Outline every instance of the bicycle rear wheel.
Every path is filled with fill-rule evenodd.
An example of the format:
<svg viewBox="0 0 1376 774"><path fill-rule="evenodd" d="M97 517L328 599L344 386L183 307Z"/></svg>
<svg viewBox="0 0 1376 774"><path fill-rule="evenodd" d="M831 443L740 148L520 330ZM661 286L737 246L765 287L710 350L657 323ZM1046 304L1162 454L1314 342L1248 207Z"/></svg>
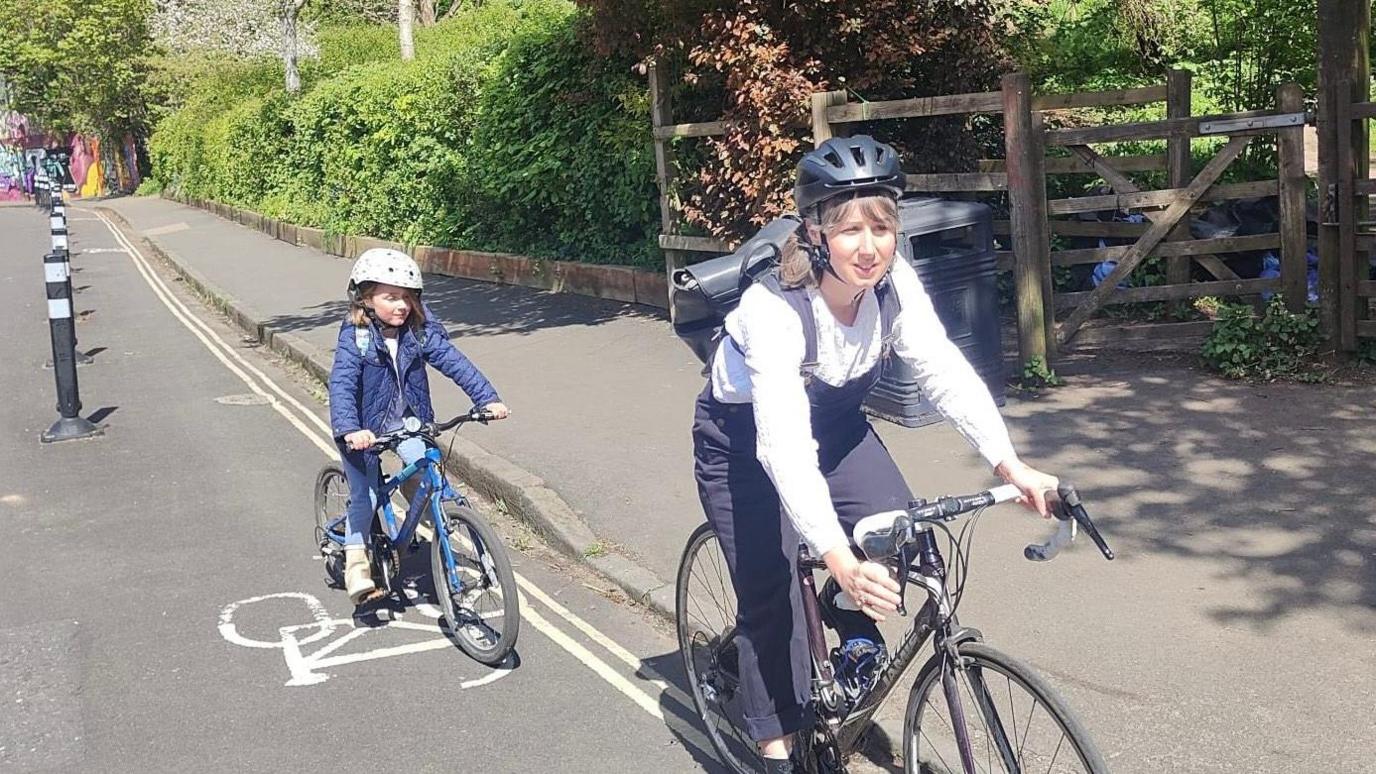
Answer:
<svg viewBox="0 0 1376 774"><path fill-rule="evenodd" d="M764 765L755 745L745 731L740 703L736 637L736 595L717 536L709 524L702 524L690 536L680 562L676 590L676 625L679 642L697 711L723 764L738 774L763 773Z"/></svg>
<svg viewBox="0 0 1376 774"><path fill-rule="evenodd" d="M344 534L343 521L330 525L345 516L350 500L348 483L342 470L338 465L326 465L318 474L314 493L315 527L316 542L324 561L326 576L331 585L338 587L343 586L343 553L341 548L326 536L327 530L342 541Z"/></svg>
<svg viewBox="0 0 1376 774"><path fill-rule="evenodd" d="M1053 688L1028 666L979 642L964 642L957 647L959 662L953 669L942 655L935 656L924 665L910 691L904 726L904 769L907 774L969 774L962 762L956 729L961 727L969 744L974 772L1046 772L1050 774L1103 774L1109 770L1089 735ZM947 680L957 697L954 708L942 683Z"/></svg>
<svg viewBox="0 0 1376 774"><path fill-rule="evenodd" d="M436 524L431 553L432 576L440 608L451 632L462 650L479 662L494 666L503 662L515 647L519 631L519 607L517 586L507 553L496 533L481 516L469 508L446 502L444 506L444 524Z"/></svg>

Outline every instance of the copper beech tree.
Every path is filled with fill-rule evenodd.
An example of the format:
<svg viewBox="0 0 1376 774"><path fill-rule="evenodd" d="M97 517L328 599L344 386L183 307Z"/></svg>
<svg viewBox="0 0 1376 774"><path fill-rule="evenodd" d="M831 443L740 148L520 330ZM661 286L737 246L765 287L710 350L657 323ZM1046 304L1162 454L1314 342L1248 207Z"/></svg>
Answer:
<svg viewBox="0 0 1376 774"><path fill-rule="evenodd" d="M675 120L726 120L728 133L701 141L696 153L680 154L678 201L685 221L717 237L741 237L792 205L789 189L794 163L811 145L809 122L811 93L846 88L857 101L977 91L992 87L1004 65L997 14L991 0L814 0L807 2L668 0L578 0L591 14L588 36L602 54L627 56L643 64L653 59L669 70L684 115L695 107L705 115ZM890 122L873 128L877 135L905 150L905 165L915 170L937 164L951 169L952 156L974 155L963 118Z"/></svg>

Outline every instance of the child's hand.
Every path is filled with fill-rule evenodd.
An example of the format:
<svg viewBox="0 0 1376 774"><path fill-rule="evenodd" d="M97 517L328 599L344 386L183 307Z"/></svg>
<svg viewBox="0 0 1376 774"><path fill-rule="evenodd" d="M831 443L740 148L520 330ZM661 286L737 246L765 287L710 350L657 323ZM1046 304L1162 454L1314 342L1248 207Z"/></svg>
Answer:
<svg viewBox="0 0 1376 774"><path fill-rule="evenodd" d="M376 436L370 431L365 429L350 433L344 436L344 441L349 448L356 451L368 449L376 442Z"/></svg>
<svg viewBox="0 0 1376 774"><path fill-rule="evenodd" d="M483 407L483 411L492 415L492 419L504 419L508 417L510 413L509 409L501 402L493 402Z"/></svg>

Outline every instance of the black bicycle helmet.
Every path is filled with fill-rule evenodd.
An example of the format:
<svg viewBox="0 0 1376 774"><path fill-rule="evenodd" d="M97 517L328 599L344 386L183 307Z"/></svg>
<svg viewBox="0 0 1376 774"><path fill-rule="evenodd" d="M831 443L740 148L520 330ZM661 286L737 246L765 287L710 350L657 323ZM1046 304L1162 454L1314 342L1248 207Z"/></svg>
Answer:
<svg viewBox="0 0 1376 774"><path fill-rule="evenodd" d="M795 202L799 212L805 214L823 202L841 195L860 192L881 193L897 198L901 196L905 187L905 180L896 151L891 146L875 141L871 136L862 135L853 137L829 139L803 157L798 166L794 194Z"/></svg>

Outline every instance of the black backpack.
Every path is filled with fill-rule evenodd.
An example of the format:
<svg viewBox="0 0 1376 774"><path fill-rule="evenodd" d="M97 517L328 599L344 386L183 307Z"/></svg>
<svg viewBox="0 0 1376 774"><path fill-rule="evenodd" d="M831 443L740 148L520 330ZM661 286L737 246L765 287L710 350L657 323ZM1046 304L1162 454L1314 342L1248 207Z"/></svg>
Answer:
<svg viewBox="0 0 1376 774"><path fill-rule="evenodd" d="M676 270L671 275L670 302L675 333L709 368L713 356L725 335L725 316L736 307L746 289L757 281L784 299L802 318L806 344L804 370L815 366L817 347L815 321L803 290L783 289L778 278L778 266L784 245L802 223L796 215L785 215L768 224L733 253ZM881 310L881 329L887 352L899 307L897 296L887 278L875 289Z"/></svg>
<svg viewBox="0 0 1376 774"><path fill-rule="evenodd" d="M675 334L687 344L704 364L709 363L724 334L724 321L727 314L737 306L744 291L759 278L768 275L777 279L777 269L784 245L802 223L796 215L786 215L771 222L732 253L675 270L671 275L670 304Z"/></svg>

